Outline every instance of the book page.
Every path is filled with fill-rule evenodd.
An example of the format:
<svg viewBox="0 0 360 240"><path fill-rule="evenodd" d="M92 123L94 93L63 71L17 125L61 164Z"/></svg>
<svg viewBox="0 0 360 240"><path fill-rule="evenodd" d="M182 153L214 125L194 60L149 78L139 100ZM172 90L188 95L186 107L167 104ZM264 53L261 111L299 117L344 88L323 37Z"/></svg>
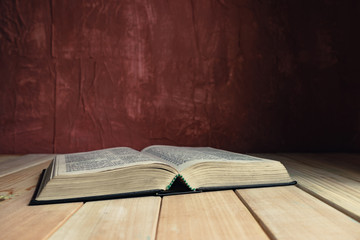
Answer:
<svg viewBox="0 0 360 240"><path fill-rule="evenodd" d="M86 152L69 154L59 155L56 156L56 166L54 170L54 175L65 175L86 173L103 171L108 170L135 165L141 164L158 163L167 163L162 159L158 159L157 157L148 155L127 147L119 147L115 148Z"/></svg>
<svg viewBox="0 0 360 240"><path fill-rule="evenodd" d="M209 147L183 147L165 146L158 145L154 146L151 146L144 149L141 151L149 154L154 155L167 161L176 166L176 170L180 171L191 165L201 162L216 161L237 161L266 161L265 159L254 157L248 155L235 153L223 150L221 150Z"/></svg>

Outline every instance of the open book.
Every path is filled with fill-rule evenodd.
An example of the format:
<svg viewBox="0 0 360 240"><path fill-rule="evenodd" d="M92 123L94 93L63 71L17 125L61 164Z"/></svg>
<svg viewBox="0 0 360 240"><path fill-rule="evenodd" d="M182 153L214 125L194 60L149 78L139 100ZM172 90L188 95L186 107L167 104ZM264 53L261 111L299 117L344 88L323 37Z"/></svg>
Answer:
<svg viewBox="0 0 360 240"><path fill-rule="evenodd" d="M88 152L61 155L57 155L50 165L42 175L33 198L30 204L40 204L75 201L83 201L133 196L151 195L177 191L198 191L224 189L232 189L248 187L282 185L294 184L284 166L279 162L207 147L179 147L155 145L145 148L141 152L125 147L112 148Z"/></svg>

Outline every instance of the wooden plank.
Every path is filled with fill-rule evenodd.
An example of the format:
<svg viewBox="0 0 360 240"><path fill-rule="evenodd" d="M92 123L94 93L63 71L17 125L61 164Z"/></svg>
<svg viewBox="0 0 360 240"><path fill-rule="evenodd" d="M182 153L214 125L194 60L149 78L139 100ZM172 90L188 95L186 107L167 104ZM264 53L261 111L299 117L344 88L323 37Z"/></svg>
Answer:
<svg viewBox="0 0 360 240"><path fill-rule="evenodd" d="M43 163L23 170L1 177L0 178L0 200L2 204L0 207L4 204L4 201L11 201L16 198L27 192L33 193L40 175L41 171L49 165L50 161Z"/></svg>
<svg viewBox="0 0 360 240"><path fill-rule="evenodd" d="M22 155L8 154L0 154L0 165L2 162L6 162L6 161L20 157Z"/></svg>
<svg viewBox="0 0 360 240"><path fill-rule="evenodd" d="M0 192L4 193L4 192L8 193L8 198L5 200L0 202L0 217L1 221L0 228L1 239L41 239L46 237L54 231L76 211L82 206L82 203L60 204L55 205L27 206L33 194L34 189L43 166L42 165L31 167L10 175L0 178ZM44 166L48 165L46 162Z"/></svg>
<svg viewBox="0 0 360 240"><path fill-rule="evenodd" d="M52 160L55 155L53 154L29 154L27 155L22 156L15 158L9 158L5 161L1 162L0 173L0 177L19 171L39 164Z"/></svg>
<svg viewBox="0 0 360 240"><path fill-rule="evenodd" d="M295 160L302 163L313 167L322 169L341 176L355 180L360 182L360 154L341 154L337 153L329 154L323 154L301 153L282 153L281 155L293 160Z"/></svg>
<svg viewBox="0 0 360 240"><path fill-rule="evenodd" d="M295 161L283 156L271 154L257 154L255 155L281 161L285 166L291 176L298 182L297 186L327 203L357 220L360 221L360 183L352 179L344 177L326 170L309 166Z"/></svg>
<svg viewBox="0 0 360 240"><path fill-rule="evenodd" d="M344 164L349 166L353 168L355 167L358 170L360 170L360 154L358 153L328 153L323 155L327 156L326 157L328 162L329 161L337 163L340 159L342 165Z"/></svg>
<svg viewBox="0 0 360 240"><path fill-rule="evenodd" d="M29 192L12 201L5 203L0 203L0 216L1 222L0 227L1 239L42 239L47 237L53 233L58 228L75 212L82 206L82 203L59 204L53 205L27 206L27 205L32 195L33 194Z"/></svg>
<svg viewBox="0 0 360 240"><path fill-rule="evenodd" d="M328 239L359 239L360 235L360 224L344 214L294 186L287 186L285 187L262 188L254 189L242 189L236 191L241 199L249 208L269 234L274 239Z"/></svg>
<svg viewBox="0 0 360 240"><path fill-rule="evenodd" d="M92 202L88 202L61 227L50 239L124 239L155 239L156 229L160 207L161 197L144 197L142 198L134 198Z"/></svg>
<svg viewBox="0 0 360 240"><path fill-rule="evenodd" d="M2 204L5 201L11 201L16 198L27 192L33 193L40 175L41 171L49 165L50 161L43 163L14 173L1 177L0 178L0 200ZM0 205L0 209L1 207L3 205Z"/></svg>
<svg viewBox="0 0 360 240"><path fill-rule="evenodd" d="M157 235L157 239L161 240L164 239L269 239L245 206L241 202L233 191L218 191L216 192L211 192L163 197Z"/></svg>

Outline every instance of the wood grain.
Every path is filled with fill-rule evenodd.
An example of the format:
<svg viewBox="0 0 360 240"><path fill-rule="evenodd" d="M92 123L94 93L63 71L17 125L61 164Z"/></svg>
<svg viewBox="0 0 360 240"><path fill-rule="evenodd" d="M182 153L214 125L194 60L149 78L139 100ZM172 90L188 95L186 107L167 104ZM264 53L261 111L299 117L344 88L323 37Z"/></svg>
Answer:
<svg viewBox="0 0 360 240"><path fill-rule="evenodd" d="M0 205L0 210L4 206L5 202L10 202L26 193L30 192L32 194L34 191L40 175L41 171L49 165L50 161L43 163L17 172L0 177L0 196L2 201Z"/></svg>
<svg viewBox="0 0 360 240"><path fill-rule="evenodd" d="M20 157L22 155L8 154L0 154L0 165L2 162L6 162L6 161Z"/></svg>
<svg viewBox="0 0 360 240"><path fill-rule="evenodd" d="M284 163L293 178L299 182L298 186L317 197L314 197L294 186L237 190L236 194L232 191L222 191L163 197L163 201L158 197L135 198L83 203L59 204L27 207L41 171L49 165L50 161L37 160L39 156L17 160L20 165L8 168L12 173L0 176L0 195L6 197L0 201L0 239L41 239L49 237L53 239L199 239L278 239L360 239L360 224L332 207L333 206L359 220L360 198L358 177L355 169L357 156L348 154L295 155L287 154L257 154L257 156L280 160ZM0 169L10 161L18 159L0 155ZM334 160L338 155L348 163L344 168ZM34 165L26 163L25 159L32 159ZM351 176L346 175L349 170ZM316 198L323 199L325 203ZM325 159L333 159L329 162Z"/></svg>
<svg viewBox="0 0 360 240"><path fill-rule="evenodd" d="M307 165L277 154L256 154L256 156L261 156L281 161L285 166L291 176L298 182L297 186L327 203L357 220L360 221L360 183L356 180L339 175L330 171L325 168L319 168Z"/></svg>
<svg viewBox="0 0 360 240"><path fill-rule="evenodd" d="M164 239L269 239L247 209L237 197L233 191L219 191L217 192L212 192L163 197L157 235L157 239L161 240Z"/></svg>
<svg viewBox="0 0 360 240"><path fill-rule="evenodd" d="M155 239L155 235L161 199L160 197L145 197L141 198L136 198L113 200L93 202L88 202L61 227L50 239L124 239L144 239L146 240Z"/></svg>
<svg viewBox="0 0 360 240"><path fill-rule="evenodd" d="M290 159L315 168L319 168L338 175L355 180L360 182L360 154L347 154L333 153L325 154L303 153L284 153L279 155L287 157L289 162Z"/></svg>
<svg viewBox="0 0 360 240"><path fill-rule="evenodd" d="M275 239L338 239L359 239L360 235L360 224L344 214L298 188L294 186L288 186L284 187L263 188L253 189L244 189L236 191L241 199L249 208L271 236Z"/></svg>
<svg viewBox="0 0 360 240"><path fill-rule="evenodd" d="M53 159L55 155L53 154L29 154L15 158L7 158L6 161L2 161L1 164L0 173L0 177L19 171L39 164L46 162Z"/></svg>
<svg viewBox="0 0 360 240"><path fill-rule="evenodd" d="M43 168L49 164L47 162L39 165L25 169L9 175L0 178L0 191L6 198L6 200L0 202L0 216L1 222L0 227L1 239L40 239L45 238L63 224L78 208L82 206L82 203L60 204L54 205L32 206L27 206L31 198L40 173Z"/></svg>

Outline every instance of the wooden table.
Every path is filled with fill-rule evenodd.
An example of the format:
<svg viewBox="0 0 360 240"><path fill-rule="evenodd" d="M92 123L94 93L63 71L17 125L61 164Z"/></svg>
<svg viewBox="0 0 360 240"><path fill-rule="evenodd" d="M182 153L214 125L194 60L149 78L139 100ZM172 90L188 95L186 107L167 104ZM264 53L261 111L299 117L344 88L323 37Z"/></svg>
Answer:
<svg viewBox="0 0 360 240"><path fill-rule="evenodd" d="M9 155L0 155L0 239L7 239L142 239L146 240L153 239L360 239L360 154L342 154L255 154L254 155L278 160L284 163L292 177L299 183L295 186L231 190L162 197L146 197L79 203L28 206L41 170L47 167L54 155L34 154L21 156Z"/></svg>

